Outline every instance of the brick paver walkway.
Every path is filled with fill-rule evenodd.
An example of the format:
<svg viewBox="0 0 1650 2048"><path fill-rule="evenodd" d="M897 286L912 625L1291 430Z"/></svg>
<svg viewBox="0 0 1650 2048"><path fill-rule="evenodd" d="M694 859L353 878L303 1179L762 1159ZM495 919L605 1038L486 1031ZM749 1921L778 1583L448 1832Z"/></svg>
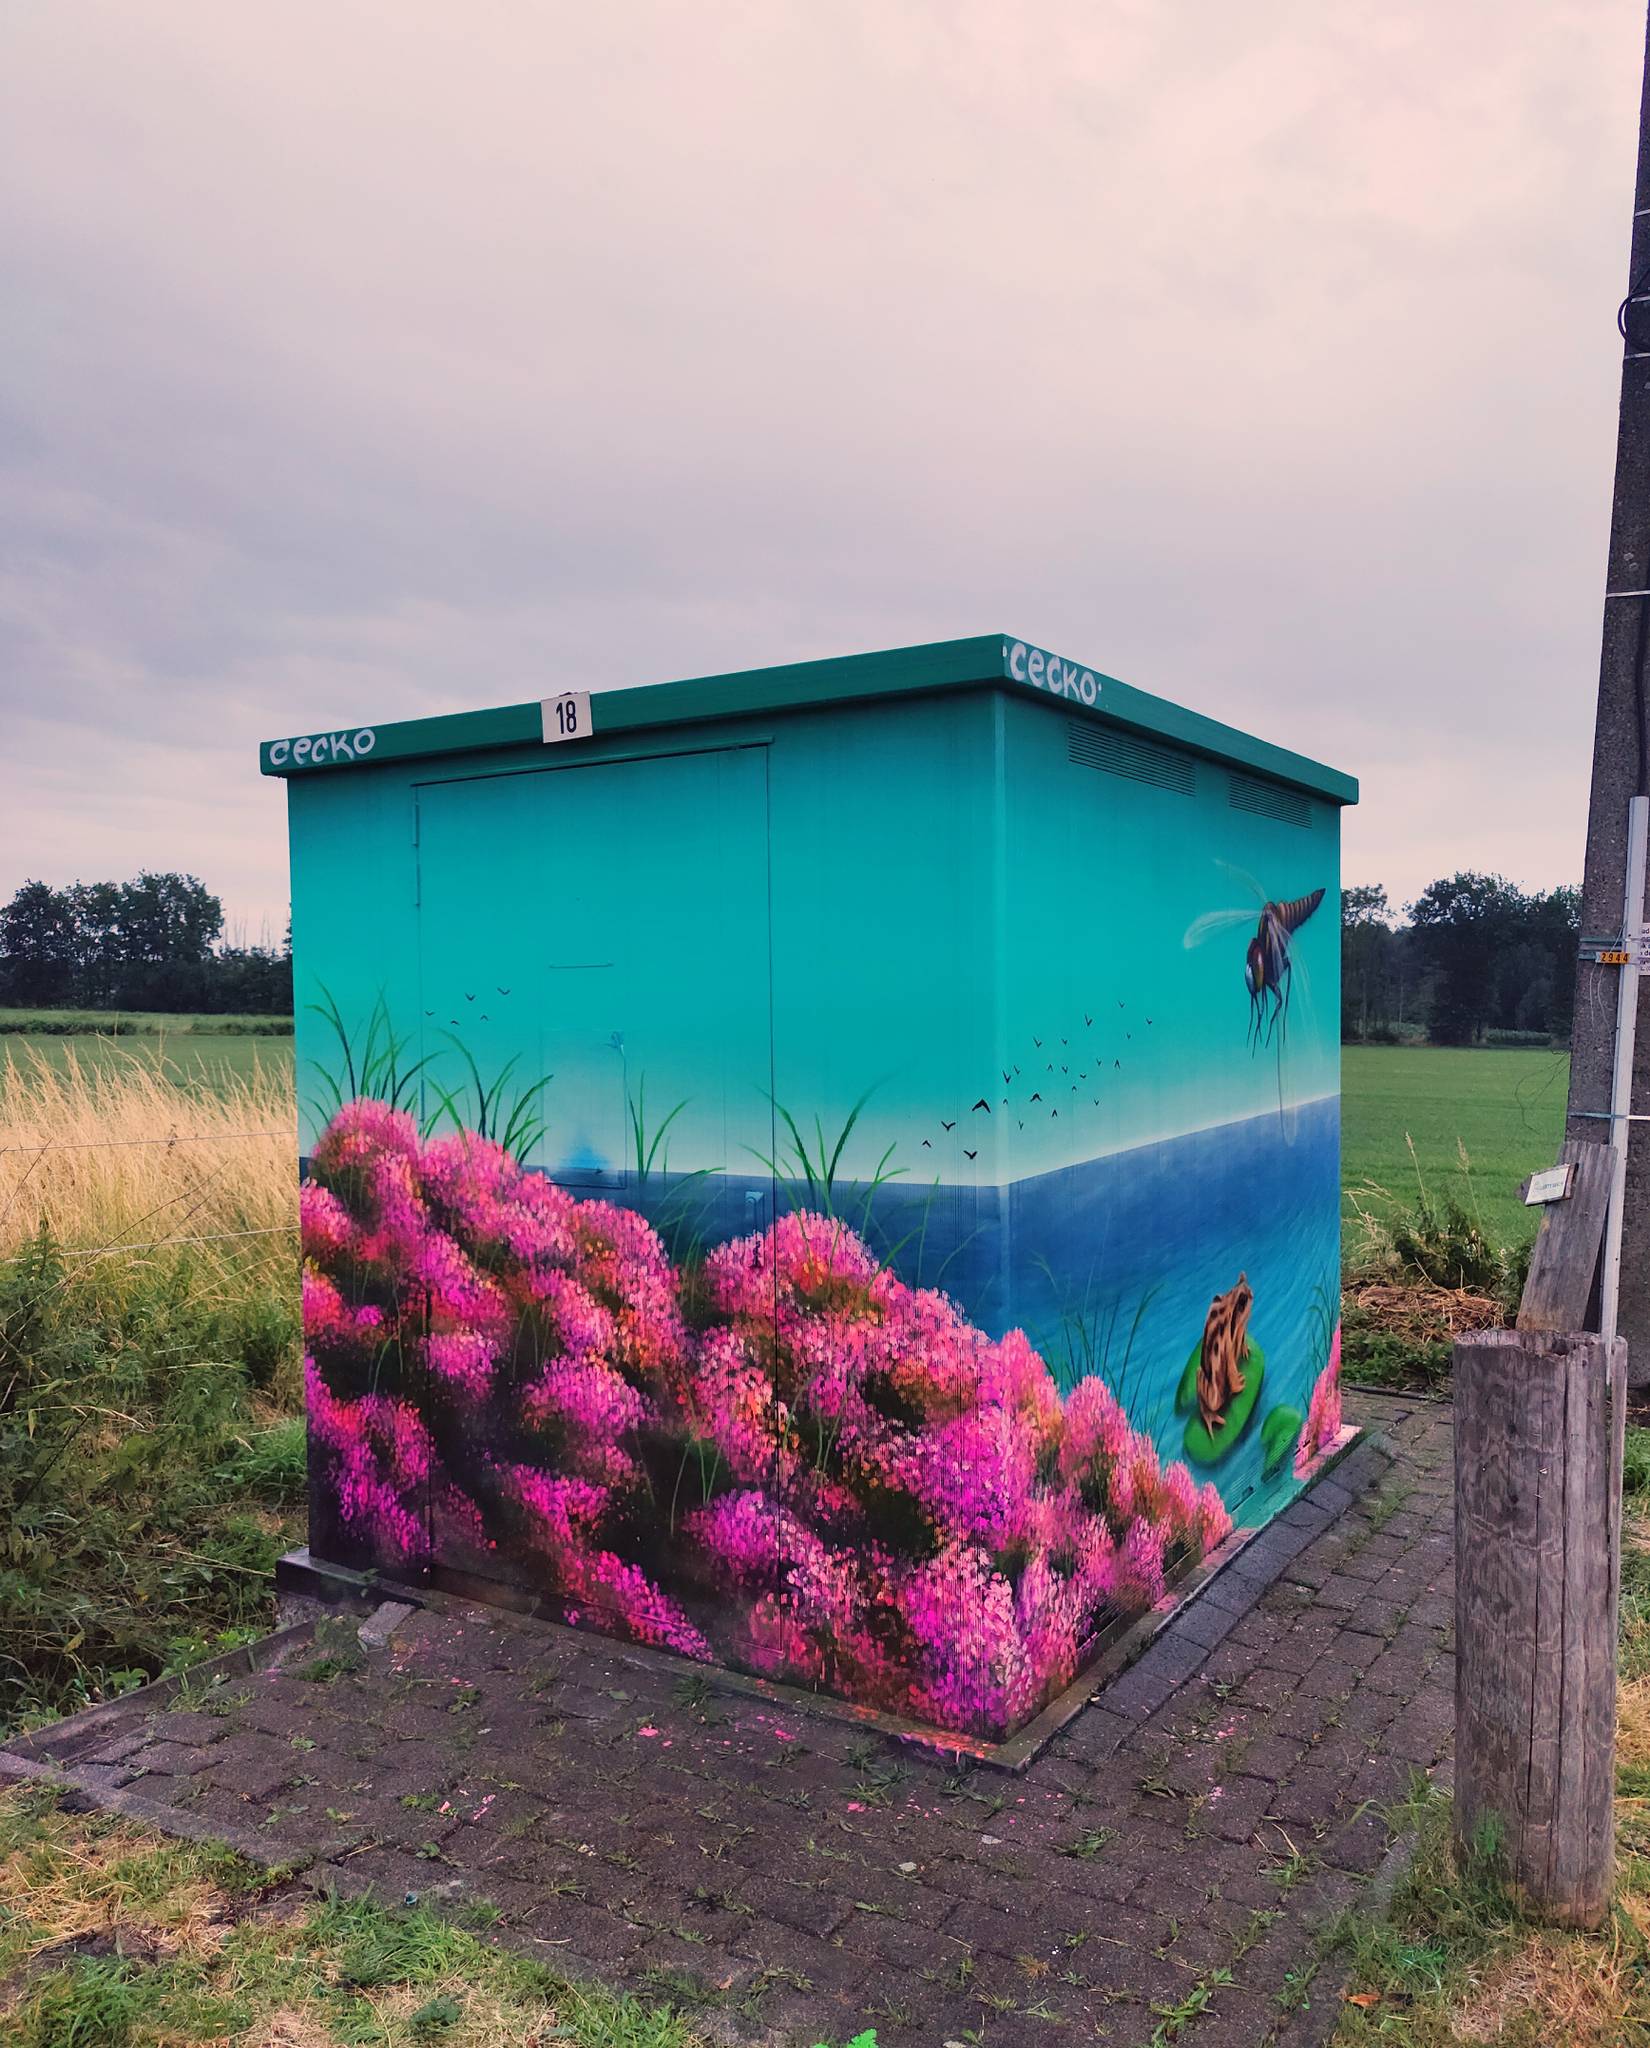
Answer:
<svg viewBox="0 0 1650 2048"><path fill-rule="evenodd" d="M962 1768L814 1711L782 1712L679 1666L472 1607L414 1613L360 1669L339 1671L298 1634L274 1669L183 1694L161 1712L142 1700L65 1723L0 1758L0 1774L47 1765L83 1792L179 1831L215 1833L318 1884L499 1909L502 1930L560 1967L696 2005L707 2031L733 2039L810 2044L875 2026L880 2046L1185 2041L1197 2048L1287 2048L1328 2036L1340 2000L1319 1932L1358 1892L1388 1847L1382 1808L1447 1751L1453 1722L1449 1410L1363 1395L1355 1417L1379 1433L1254 1543L1020 1775Z"/></svg>

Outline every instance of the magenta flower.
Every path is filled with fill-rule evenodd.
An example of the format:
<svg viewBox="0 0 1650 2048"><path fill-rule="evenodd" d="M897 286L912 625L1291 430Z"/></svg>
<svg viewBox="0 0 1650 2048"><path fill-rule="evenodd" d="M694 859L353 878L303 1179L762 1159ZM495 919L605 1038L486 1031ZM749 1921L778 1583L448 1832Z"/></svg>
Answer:
<svg viewBox="0 0 1650 2048"><path fill-rule="evenodd" d="M1341 1327L1337 1324L1332 1338L1328 1361L1313 1387L1306 1420L1297 1443L1294 1463L1297 1476L1304 1476L1316 1459L1332 1447L1342 1426L1342 1407L1340 1381L1341 1347Z"/></svg>
<svg viewBox="0 0 1650 2048"><path fill-rule="evenodd" d="M1197 1547L1205 1554L1213 1550L1229 1536L1233 1527L1232 1519L1213 1481L1204 1484L1199 1493L1199 1539Z"/></svg>
<svg viewBox="0 0 1650 2048"><path fill-rule="evenodd" d="M347 1208L332 1191L313 1180L306 1180L300 1190L299 1202L301 1245L305 1257L320 1262L335 1261L355 1244L355 1225Z"/></svg>
<svg viewBox="0 0 1650 2048"><path fill-rule="evenodd" d="M405 1402L372 1395L353 1402L337 1400L318 1375L312 1358L305 1361L309 1425L313 1443L328 1463L339 1521L356 1537L391 1564L417 1564L429 1554L429 1533L421 1510L432 1467L432 1442L414 1410Z"/></svg>
<svg viewBox="0 0 1650 2048"><path fill-rule="evenodd" d="M1035 1708L1048 1689L1048 1674L1036 1671L1017 1617L1014 1588L977 1548L957 1543L908 1573L899 1587L898 1605L917 1650L911 1688L919 1709L942 1726L969 1729L1013 1726Z"/></svg>
<svg viewBox="0 0 1650 2048"><path fill-rule="evenodd" d="M1131 1521L1125 1536L1118 1568L1120 1584L1131 1594L1134 1602L1143 1608L1149 1608L1162 1598L1164 1590L1164 1537L1162 1529L1140 1515Z"/></svg>
<svg viewBox="0 0 1650 2048"><path fill-rule="evenodd" d="M622 1376L596 1359L566 1359L551 1362L522 1392L521 1417L530 1428L551 1430L559 1442L561 1463L571 1472L589 1479L624 1484L639 1480L642 1475L627 1442L649 1417L649 1403Z"/></svg>
<svg viewBox="0 0 1650 2048"><path fill-rule="evenodd" d="M566 1597L589 1605L612 1626L640 1641L670 1648L702 1660L711 1660L710 1647L679 1606L652 1584L643 1572L602 1546L600 1533L609 1504L605 1488L587 1481L554 1478L530 1467L516 1466L502 1469L503 1495L523 1513L529 1542L546 1563L557 1590Z"/></svg>

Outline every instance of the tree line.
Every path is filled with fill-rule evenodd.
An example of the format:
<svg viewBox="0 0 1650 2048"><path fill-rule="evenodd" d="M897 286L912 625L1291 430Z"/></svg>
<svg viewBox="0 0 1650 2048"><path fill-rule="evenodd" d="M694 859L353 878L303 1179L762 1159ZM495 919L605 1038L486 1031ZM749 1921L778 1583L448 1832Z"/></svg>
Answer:
<svg viewBox="0 0 1650 2048"><path fill-rule="evenodd" d="M1579 928L1579 891L1571 886L1529 894L1501 876L1465 871L1434 882L1400 913L1380 884L1349 886L1342 895L1342 1036L1372 1043L1424 1036L1437 1044L1470 1045L1500 1034L1562 1040L1570 1030ZM0 1003L13 1006L289 1015L293 1004L290 932L278 946L225 943L222 903L194 875L144 872L126 882L73 883L61 889L30 879L0 909Z"/></svg>
<svg viewBox="0 0 1650 2048"><path fill-rule="evenodd" d="M0 911L0 1003L13 1006L249 1014L290 1014L293 1005L290 931L280 946L226 943L222 902L191 874L143 872L127 882L76 882L58 890L39 880L26 881Z"/></svg>
<svg viewBox="0 0 1650 2048"><path fill-rule="evenodd" d="M1342 1037L1374 1043L1422 1037L1437 1045L1471 1045L1491 1040L1564 1040L1570 1032L1575 988L1580 892L1572 886L1531 893L1499 876L1463 871L1434 882L1400 914L1379 884L1346 887L1342 896Z"/></svg>

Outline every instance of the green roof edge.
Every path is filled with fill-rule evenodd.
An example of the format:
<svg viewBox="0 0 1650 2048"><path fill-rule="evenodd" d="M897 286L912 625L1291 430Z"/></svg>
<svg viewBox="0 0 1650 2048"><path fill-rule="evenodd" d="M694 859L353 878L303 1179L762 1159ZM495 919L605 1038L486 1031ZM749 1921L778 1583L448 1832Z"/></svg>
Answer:
<svg viewBox="0 0 1650 2048"><path fill-rule="evenodd" d="M1058 703L1070 712L1160 738L1297 787L1344 806L1358 802L1357 779L1009 635L989 634L905 648L602 691L592 696L592 738L599 739L661 726L801 710L900 695L985 686ZM280 777L342 767L542 743L541 701L383 724L351 726L261 744L260 772Z"/></svg>

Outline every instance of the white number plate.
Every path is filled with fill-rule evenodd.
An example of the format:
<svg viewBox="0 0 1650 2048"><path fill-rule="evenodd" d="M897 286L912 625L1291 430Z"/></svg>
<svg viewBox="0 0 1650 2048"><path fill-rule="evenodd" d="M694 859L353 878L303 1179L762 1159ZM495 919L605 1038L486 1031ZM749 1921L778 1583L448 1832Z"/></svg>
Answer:
<svg viewBox="0 0 1650 2048"><path fill-rule="evenodd" d="M541 700L542 735L545 745L589 738L592 732L590 692L571 692Z"/></svg>

